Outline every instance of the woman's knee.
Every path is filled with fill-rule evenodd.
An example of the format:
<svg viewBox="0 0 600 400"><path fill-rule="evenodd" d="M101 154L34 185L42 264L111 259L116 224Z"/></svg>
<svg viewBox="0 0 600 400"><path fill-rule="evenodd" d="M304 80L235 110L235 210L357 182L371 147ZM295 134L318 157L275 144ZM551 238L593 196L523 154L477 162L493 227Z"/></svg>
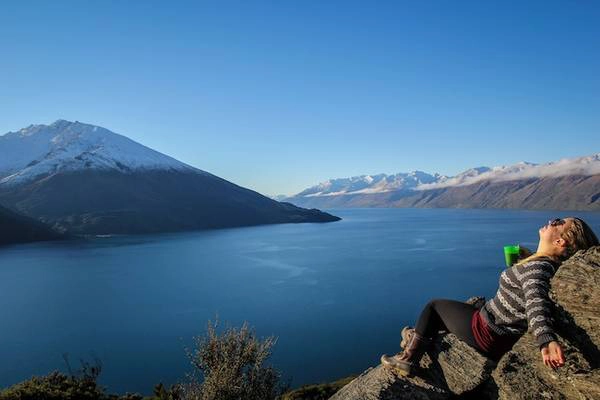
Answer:
<svg viewBox="0 0 600 400"><path fill-rule="evenodd" d="M437 298L429 301L426 306L427 307L431 308L436 309L436 306L446 301L447 301L447 299Z"/></svg>

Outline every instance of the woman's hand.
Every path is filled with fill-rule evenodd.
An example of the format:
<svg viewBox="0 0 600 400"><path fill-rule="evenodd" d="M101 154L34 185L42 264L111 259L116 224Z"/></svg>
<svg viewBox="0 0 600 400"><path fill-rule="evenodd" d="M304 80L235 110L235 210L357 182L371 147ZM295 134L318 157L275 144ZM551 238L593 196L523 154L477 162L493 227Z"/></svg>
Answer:
<svg viewBox="0 0 600 400"><path fill-rule="evenodd" d="M545 365L554 369L563 366L565 362L564 354L560 345L557 341L551 341L542 347L541 352L543 361Z"/></svg>
<svg viewBox="0 0 600 400"><path fill-rule="evenodd" d="M533 253L527 248L523 246L519 245L519 259L523 259L528 257L532 255Z"/></svg>

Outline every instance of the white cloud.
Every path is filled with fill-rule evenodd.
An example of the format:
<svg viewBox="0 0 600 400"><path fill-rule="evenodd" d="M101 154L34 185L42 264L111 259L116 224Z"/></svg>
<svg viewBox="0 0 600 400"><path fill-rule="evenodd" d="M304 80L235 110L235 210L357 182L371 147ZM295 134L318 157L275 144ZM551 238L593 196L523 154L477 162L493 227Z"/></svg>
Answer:
<svg viewBox="0 0 600 400"><path fill-rule="evenodd" d="M555 177L568 176L575 175L588 176L600 174L600 153L589 156L569 159L562 159L558 161L539 165L527 163L519 163L514 165L495 167L488 171L475 176L471 176L463 178L459 175L438 183L424 184L418 186L416 190L422 190L454 186L463 186L472 184L483 181L491 181L493 182L515 180L530 178Z"/></svg>

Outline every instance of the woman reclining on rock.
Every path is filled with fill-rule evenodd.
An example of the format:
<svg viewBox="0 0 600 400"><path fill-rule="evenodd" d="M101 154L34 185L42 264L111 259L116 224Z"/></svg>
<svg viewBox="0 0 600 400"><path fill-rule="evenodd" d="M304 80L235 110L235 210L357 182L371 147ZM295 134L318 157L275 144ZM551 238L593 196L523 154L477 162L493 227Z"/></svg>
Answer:
<svg viewBox="0 0 600 400"><path fill-rule="evenodd" d="M418 367L421 356L439 330L449 331L475 349L494 360L498 360L509 351L518 339L530 328L540 349L544 364L553 368L561 367L565 361L562 349L553 330L551 318L551 301L549 297L550 280L562 262L570 257L576 252L599 244L598 239L589 226L581 219L572 217L563 219L555 218L539 229L539 244L536 252L521 260L501 273L498 290L495 297L479 308L467 303L452 300L438 299L430 301L423 310L414 329L406 326L402 331L402 344L404 351L393 356L381 355L381 361L384 366L392 368L402 375L412 375Z"/></svg>

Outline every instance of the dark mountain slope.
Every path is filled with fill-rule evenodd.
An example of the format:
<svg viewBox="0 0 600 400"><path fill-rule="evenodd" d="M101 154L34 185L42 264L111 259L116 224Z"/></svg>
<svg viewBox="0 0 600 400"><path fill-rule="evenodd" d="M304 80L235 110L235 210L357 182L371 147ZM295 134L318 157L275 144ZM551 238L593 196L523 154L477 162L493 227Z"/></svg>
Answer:
<svg viewBox="0 0 600 400"><path fill-rule="evenodd" d="M217 228L291 222L321 222L336 221L340 218L315 210L303 209L288 203L281 203L212 175L196 173L192 171L174 171L160 170L126 173L114 171L88 170L83 171L59 173L17 186L0 186L0 201L10 205L24 214L37 218L49 224L76 234L130 234Z"/></svg>
<svg viewBox="0 0 600 400"><path fill-rule="evenodd" d="M0 246L2 245L37 241L54 240L64 238L62 234L58 233L42 223L15 213L3 207L0 207Z"/></svg>

